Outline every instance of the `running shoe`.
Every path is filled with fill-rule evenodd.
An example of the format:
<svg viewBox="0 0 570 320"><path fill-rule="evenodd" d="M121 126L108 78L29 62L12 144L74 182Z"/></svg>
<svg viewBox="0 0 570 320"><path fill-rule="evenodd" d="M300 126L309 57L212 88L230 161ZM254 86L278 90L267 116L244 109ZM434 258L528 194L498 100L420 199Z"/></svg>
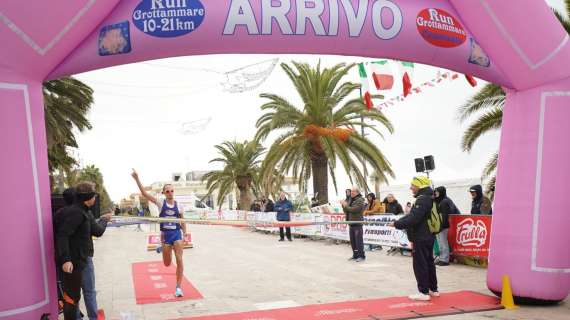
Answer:
<svg viewBox="0 0 570 320"><path fill-rule="evenodd" d="M178 297L183 297L183 293L180 287L177 287L175 292L175 296Z"/></svg>
<svg viewBox="0 0 570 320"><path fill-rule="evenodd" d="M435 297L439 297L440 295L441 294L437 291L431 291L430 289L429 294L430 296Z"/></svg>
<svg viewBox="0 0 570 320"><path fill-rule="evenodd" d="M417 293L418 294L413 294L407 297L409 298L409 299L417 301L428 301L430 300L430 296L429 294Z"/></svg>
<svg viewBox="0 0 570 320"><path fill-rule="evenodd" d="M162 246L157 246L156 250L155 248L156 252L160 254L162 251Z"/></svg>

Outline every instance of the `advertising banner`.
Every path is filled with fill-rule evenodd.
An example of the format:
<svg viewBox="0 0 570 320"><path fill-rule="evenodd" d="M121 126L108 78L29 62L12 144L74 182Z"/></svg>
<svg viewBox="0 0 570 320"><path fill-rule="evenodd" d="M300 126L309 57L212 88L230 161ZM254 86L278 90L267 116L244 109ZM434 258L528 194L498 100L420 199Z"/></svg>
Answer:
<svg viewBox="0 0 570 320"><path fill-rule="evenodd" d="M376 224L369 224L364 226L364 243L385 246L394 247L409 248L411 247L405 231L396 229L392 227L387 226L388 223L396 220L402 216L390 215L374 215L372 216L364 216L365 221L379 222Z"/></svg>
<svg viewBox="0 0 570 320"><path fill-rule="evenodd" d="M449 215L450 225L448 238L451 251L453 255L461 256L480 257L488 257L489 251L492 216L486 215Z"/></svg>

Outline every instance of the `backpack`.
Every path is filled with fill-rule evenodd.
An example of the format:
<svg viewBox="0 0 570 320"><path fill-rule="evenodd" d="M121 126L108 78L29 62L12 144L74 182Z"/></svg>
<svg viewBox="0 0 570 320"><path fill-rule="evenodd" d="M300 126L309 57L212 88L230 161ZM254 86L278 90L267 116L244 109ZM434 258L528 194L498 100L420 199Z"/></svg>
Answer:
<svg viewBox="0 0 570 320"><path fill-rule="evenodd" d="M428 228L431 233L434 234L438 234L441 230L441 226L443 222L443 218L440 212L438 212L437 205L434 200L432 207L432 209L427 219Z"/></svg>

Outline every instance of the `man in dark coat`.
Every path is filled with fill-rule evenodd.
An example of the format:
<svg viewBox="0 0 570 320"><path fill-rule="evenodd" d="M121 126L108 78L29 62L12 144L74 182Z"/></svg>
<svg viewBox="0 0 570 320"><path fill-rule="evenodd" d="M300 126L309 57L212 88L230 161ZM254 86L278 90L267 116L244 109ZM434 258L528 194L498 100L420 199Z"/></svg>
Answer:
<svg viewBox="0 0 570 320"><path fill-rule="evenodd" d="M448 233L450 225L449 222L449 214L461 214L451 199L447 196L445 187L441 186L435 189L434 195L434 199L436 203L438 211L442 216L441 231L437 234L437 238L439 249L439 260L436 264L440 266L449 266L449 252Z"/></svg>
<svg viewBox="0 0 570 320"><path fill-rule="evenodd" d="M366 207L365 201L357 187L353 187L351 190L351 196L350 201L342 201L341 203L346 216L346 221L363 221L363 213ZM348 259L358 262L365 260L363 236L363 225L358 223L349 225L349 231L350 241L353 252L352 257Z"/></svg>
<svg viewBox="0 0 570 320"><path fill-rule="evenodd" d="M293 206L291 202L286 198L286 194L281 191L279 200L275 203L274 208L276 215L276 220L282 222L287 221L291 221L291 211L293 210ZM284 241L285 235L289 241L292 241L291 227L279 227L280 237L279 241ZM285 234L283 233L285 228Z"/></svg>
<svg viewBox="0 0 570 320"><path fill-rule="evenodd" d="M492 206L491 202L489 198L483 195L482 189L482 185L474 185L469 189L472 199L472 203L471 214L475 214L492 215Z"/></svg>
<svg viewBox="0 0 570 320"><path fill-rule="evenodd" d="M400 219L388 225L401 229L405 229L409 240L413 245L412 255L413 259L413 267L419 293L408 296L410 299L415 300L426 301L430 300L430 296L439 296L436 272L433 255L433 249L435 237L430 231L428 226L427 221L432 209L433 201L433 191L431 187L431 182L428 178L421 176L413 177L410 188L416 200L411 210L410 214L405 215Z"/></svg>
<svg viewBox="0 0 570 320"><path fill-rule="evenodd" d="M90 207L95 204L97 194L92 183L82 182L75 187L76 195L76 201L73 205L65 207L56 217L56 248L58 265L63 271L64 307L64 320L75 320L78 314L77 310L81 295L82 274L87 264L87 258L92 250L91 235L91 226L90 217L88 213Z"/></svg>

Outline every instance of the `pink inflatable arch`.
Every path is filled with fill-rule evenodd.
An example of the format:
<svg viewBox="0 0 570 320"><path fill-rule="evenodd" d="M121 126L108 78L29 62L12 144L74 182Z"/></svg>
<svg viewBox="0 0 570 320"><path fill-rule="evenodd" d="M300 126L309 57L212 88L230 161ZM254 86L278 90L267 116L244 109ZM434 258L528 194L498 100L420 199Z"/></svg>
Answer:
<svg viewBox="0 0 570 320"><path fill-rule="evenodd" d="M488 280L490 290L501 291L501 275L509 275L515 296L555 301L565 299L570 289L570 212L566 212L565 196L570 178L569 158L570 116L570 51L568 36L543 0L518 0L514 11L512 1L492 0L226 0L107 0L39 1L3 0L0 4L0 147L3 155L0 159L2 222L0 261L0 318L19 319L38 319L42 313L56 314L49 186L41 84L43 80L125 63L175 56L227 53L299 53L352 55L401 59L448 68L503 85L509 92L504 114Z"/></svg>

